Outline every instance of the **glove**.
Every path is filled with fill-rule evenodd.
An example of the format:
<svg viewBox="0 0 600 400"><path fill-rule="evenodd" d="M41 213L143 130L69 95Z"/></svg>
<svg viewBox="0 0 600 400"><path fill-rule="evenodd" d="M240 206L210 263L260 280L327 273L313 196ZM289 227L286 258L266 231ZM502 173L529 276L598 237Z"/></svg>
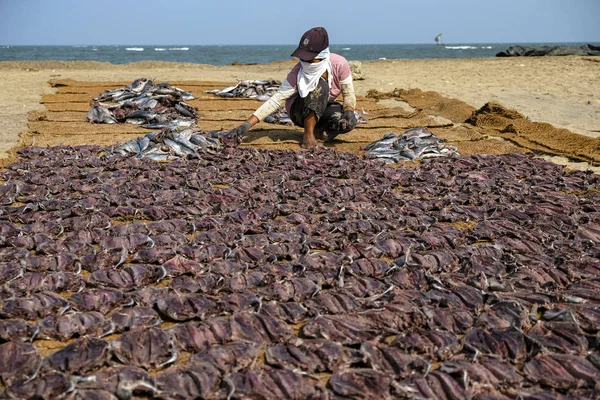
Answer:
<svg viewBox="0 0 600 400"><path fill-rule="evenodd" d="M347 122L347 131L351 131L355 128L357 124L357 120L355 114L353 110L345 110L342 115L342 119L345 119Z"/></svg>
<svg viewBox="0 0 600 400"><path fill-rule="evenodd" d="M231 147L238 147L242 140L242 137L246 135L251 127L252 126L250 122L247 121L233 129L227 134L223 136L222 141L227 145Z"/></svg>

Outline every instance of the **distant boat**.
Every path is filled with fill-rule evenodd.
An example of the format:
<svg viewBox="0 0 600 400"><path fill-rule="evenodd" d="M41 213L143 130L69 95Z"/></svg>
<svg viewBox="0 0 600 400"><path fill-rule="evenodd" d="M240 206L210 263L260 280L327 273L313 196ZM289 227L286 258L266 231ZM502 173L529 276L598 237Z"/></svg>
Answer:
<svg viewBox="0 0 600 400"><path fill-rule="evenodd" d="M443 33L441 33L437 35L434 40L435 40L436 44L441 44L442 34Z"/></svg>

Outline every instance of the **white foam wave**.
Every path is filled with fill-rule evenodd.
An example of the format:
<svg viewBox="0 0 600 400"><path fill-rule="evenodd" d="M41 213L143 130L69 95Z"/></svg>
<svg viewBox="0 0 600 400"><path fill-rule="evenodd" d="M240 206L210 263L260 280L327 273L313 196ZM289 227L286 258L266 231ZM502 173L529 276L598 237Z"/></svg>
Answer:
<svg viewBox="0 0 600 400"><path fill-rule="evenodd" d="M127 51L144 51L144 48L142 47L133 47L129 48L126 48Z"/></svg>
<svg viewBox="0 0 600 400"><path fill-rule="evenodd" d="M154 51L164 51L167 49L163 48L154 48Z"/></svg>
<svg viewBox="0 0 600 400"><path fill-rule="evenodd" d="M349 50L352 48L350 47L345 47L347 48L343 48L340 50Z"/></svg>
<svg viewBox="0 0 600 400"><path fill-rule="evenodd" d="M469 49L477 49L477 47L471 46L445 46L446 49L462 49L460 50Z"/></svg>
<svg viewBox="0 0 600 400"><path fill-rule="evenodd" d="M480 48L485 49L491 49L494 47L490 46L483 46Z"/></svg>
<svg viewBox="0 0 600 400"><path fill-rule="evenodd" d="M182 51L188 51L189 49L189 47L182 47L178 48L176 47L174 48L170 48L167 50Z"/></svg>

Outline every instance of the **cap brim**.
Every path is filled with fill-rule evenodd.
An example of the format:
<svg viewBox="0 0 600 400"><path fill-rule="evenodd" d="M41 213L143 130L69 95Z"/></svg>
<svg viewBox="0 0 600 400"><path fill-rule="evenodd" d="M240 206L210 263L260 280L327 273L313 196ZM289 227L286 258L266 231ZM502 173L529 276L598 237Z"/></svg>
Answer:
<svg viewBox="0 0 600 400"><path fill-rule="evenodd" d="M319 53L310 52L305 49L298 47L290 56L297 57L302 60L311 60L315 58Z"/></svg>

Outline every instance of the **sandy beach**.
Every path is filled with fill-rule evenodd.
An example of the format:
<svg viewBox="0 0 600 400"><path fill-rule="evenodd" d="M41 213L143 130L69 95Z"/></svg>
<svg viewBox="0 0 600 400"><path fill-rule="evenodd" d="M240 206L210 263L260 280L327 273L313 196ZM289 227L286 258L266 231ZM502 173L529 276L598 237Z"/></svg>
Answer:
<svg viewBox="0 0 600 400"><path fill-rule="evenodd" d="M529 121L545 123L590 137L600 137L600 60L593 57L569 57L466 59L385 60L361 62L366 79L354 81L357 95L366 96L372 89L382 93L391 92L395 89L433 91L445 97L459 100L477 109L491 101L517 111ZM261 79L270 78L283 80L294 61L285 61L262 65L237 65L219 66L156 62L141 62L118 65L106 63L77 61L73 62L45 61L41 62L0 62L0 123L2 130L0 145L0 157L6 158L10 150L18 144L20 134L28 130L28 116L30 112L46 108L41 102L42 96L54 93L58 90L49 85L49 80L102 81L128 81L145 76L161 81L198 81L231 82L242 79ZM402 105L392 99L380 102L388 106ZM237 125L234 120L224 123L224 127ZM239 118L251 113L251 106L246 113L240 112Z"/></svg>

